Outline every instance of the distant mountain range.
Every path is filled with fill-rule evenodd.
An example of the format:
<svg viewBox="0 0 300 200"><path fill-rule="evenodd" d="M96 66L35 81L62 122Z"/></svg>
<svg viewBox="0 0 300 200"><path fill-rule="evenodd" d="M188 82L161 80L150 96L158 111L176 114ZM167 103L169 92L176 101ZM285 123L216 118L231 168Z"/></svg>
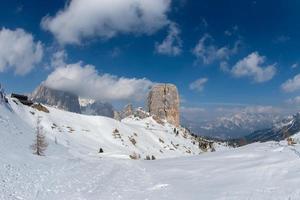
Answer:
<svg viewBox="0 0 300 200"><path fill-rule="evenodd" d="M288 137L292 136L300 132L300 112L296 114L288 117L279 122L273 124L271 128L259 130L247 135L243 138L244 142L249 143L257 142L278 141L285 139Z"/></svg>
<svg viewBox="0 0 300 200"><path fill-rule="evenodd" d="M182 118L182 123L187 127L197 134L201 135L223 139L227 139L238 138L249 134L257 130L264 129L271 127L271 126L282 118L278 115L273 113L257 113L253 112L241 111L241 112L228 116L220 117L215 120L206 122L202 122L198 123L189 121Z"/></svg>

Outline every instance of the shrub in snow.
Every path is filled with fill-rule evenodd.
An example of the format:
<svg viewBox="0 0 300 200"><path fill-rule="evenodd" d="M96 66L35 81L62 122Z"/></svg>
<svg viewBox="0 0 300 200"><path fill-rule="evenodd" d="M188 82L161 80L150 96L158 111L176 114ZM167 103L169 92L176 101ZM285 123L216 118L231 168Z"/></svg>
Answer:
<svg viewBox="0 0 300 200"><path fill-rule="evenodd" d="M37 120L36 134L35 138L34 143L31 147L33 151L33 153L39 156L44 156L44 153L48 145L48 143L46 141L45 134L44 136L43 129L40 124L41 120L39 116Z"/></svg>
<svg viewBox="0 0 300 200"><path fill-rule="evenodd" d="M114 129L112 134L115 139L117 138L121 138L121 136L118 129L116 129L118 128Z"/></svg>
<svg viewBox="0 0 300 200"><path fill-rule="evenodd" d="M131 135L130 137L128 137L131 143L135 146L137 142L136 141Z"/></svg>
<svg viewBox="0 0 300 200"><path fill-rule="evenodd" d="M159 142L164 143L164 141L160 138L159 137Z"/></svg>
<svg viewBox="0 0 300 200"><path fill-rule="evenodd" d="M130 158L134 160L137 160L141 158L140 154L139 154L135 152L134 152L130 155L129 156Z"/></svg>
<svg viewBox="0 0 300 200"><path fill-rule="evenodd" d="M42 112L49 113L49 111L46 107L39 103L38 104L34 104L30 107L32 107L37 110Z"/></svg>
<svg viewBox="0 0 300 200"><path fill-rule="evenodd" d="M296 143L294 139L289 137L290 138L287 138L288 145L291 146L295 145Z"/></svg>
<svg viewBox="0 0 300 200"><path fill-rule="evenodd" d="M119 133L119 131L116 127L116 129L114 129L113 133Z"/></svg>

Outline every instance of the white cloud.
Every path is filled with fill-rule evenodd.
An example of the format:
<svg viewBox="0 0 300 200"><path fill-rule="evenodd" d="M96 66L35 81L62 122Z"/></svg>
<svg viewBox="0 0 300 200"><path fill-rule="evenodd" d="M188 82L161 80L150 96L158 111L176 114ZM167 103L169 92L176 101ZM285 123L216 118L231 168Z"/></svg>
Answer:
<svg viewBox="0 0 300 200"><path fill-rule="evenodd" d="M276 64L269 65L265 66L261 66L265 63L266 59L264 56L260 56L257 52L254 52L249 55L236 63L232 69L231 72L234 76L239 77L248 77L252 78L254 82L260 83L268 81L272 79L275 75L277 70L276 69Z"/></svg>
<svg viewBox="0 0 300 200"><path fill-rule="evenodd" d="M52 55L51 60L51 67L55 68L60 67L62 67L66 65L65 60L66 60L68 56L66 52L64 50L60 50L56 52Z"/></svg>
<svg viewBox="0 0 300 200"><path fill-rule="evenodd" d="M153 83L145 78L141 79L131 78L118 77L110 74L99 74L93 65L83 65L80 61L79 63L71 64L61 67L56 68L47 78L44 84L49 87L54 89L59 90L70 92L79 96L83 98L89 98L97 100L111 101L118 100L125 100L140 101L144 99Z"/></svg>
<svg viewBox="0 0 300 200"><path fill-rule="evenodd" d="M206 84L208 80L207 78L200 78L190 84L189 87L191 90L199 91L199 92L203 91L205 83Z"/></svg>
<svg viewBox="0 0 300 200"><path fill-rule="evenodd" d="M180 35L180 29L179 29L177 24L173 23L172 22L169 26L169 31L167 36L163 41L161 44L156 43L155 48L157 53L166 55L175 56L180 55L182 51L182 41L179 35Z"/></svg>
<svg viewBox="0 0 300 200"><path fill-rule="evenodd" d="M229 46L217 47L217 46L213 44L214 40L212 36L208 34L205 34L199 41L192 51L192 52L197 58L197 62L202 61L202 63L206 64L210 64L216 61L222 61L227 60L233 55L237 54L242 41L238 40L236 41L232 48L228 47Z"/></svg>
<svg viewBox="0 0 300 200"><path fill-rule="evenodd" d="M300 89L300 74L297 75L293 78L288 80L284 83L281 86L282 90L284 90L286 92L292 92L296 91Z"/></svg>
<svg viewBox="0 0 300 200"><path fill-rule="evenodd" d="M152 34L169 23L167 16L168 10L169 12L171 0L71 0L67 6L53 17L47 16L43 18L41 24L44 29L53 33L58 41L63 44L79 44L83 39L95 37L106 39L113 37L121 33L127 34L131 33L140 34Z"/></svg>
<svg viewBox="0 0 300 200"><path fill-rule="evenodd" d="M285 102L289 103L287 104L300 105L300 96L296 96L296 97L289 99Z"/></svg>
<svg viewBox="0 0 300 200"><path fill-rule="evenodd" d="M220 64L220 69L224 72L230 72L230 70L229 65L227 61L222 61Z"/></svg>
<svg viewBox="0 0 300 200"><path fill-rule="evenodd" d="M43 53L43 49L42 45L40 41L35 42L32 35L26 32L22 29L10 30L11 29L2 28L0 31L0 72L7 71L5 70L13 69L16 75L24 75L30 72L35 66L37 64L42 60Z"/></svg>

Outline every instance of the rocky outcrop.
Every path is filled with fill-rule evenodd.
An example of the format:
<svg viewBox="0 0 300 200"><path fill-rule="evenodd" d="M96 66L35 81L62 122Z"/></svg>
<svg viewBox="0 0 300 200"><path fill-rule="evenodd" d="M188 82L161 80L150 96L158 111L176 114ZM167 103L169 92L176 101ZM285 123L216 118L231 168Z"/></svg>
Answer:
<svg viewBox="0 0 300 200"><path fill-rule="evenodd" d="M79 102L78 100L78 96L75 95L70 93L51 89L42 84L32 93L31 97L32 101L48 105L57 107L58 108L72 112L79 113L81 113Z"/></svg>
<svg viewBox="0 0 300 200"><path fill-rule="evenodd" d="M113 106L109 103L105 103L101 101L96 101L91 103L85 104L81 104L81 113L84 114L89 115L104 116L112 118L114 117L114 111Z"/></svg>
<svg viewBox="0 0 300 200"><path fill-rule="evenodd" d="M179 118L179 109L180 103L178 91L176 86L172 84L156 84L158 85L154 85L149 93L148 98L148 109L149 113L176 126L179 126L180 123Z"/></svg>
<svg viewBox="0 0 300 200"><path fill-rule="evenodd" d="M8 99L7 99L5 94L4 89L0 83L0 104L3 103L8 103Z"/></svg>
<svg viewBox="0 0 300 200"><path fill-rule="evenodd" d="M124 110L119 111L115 111L114 114L114 119L119 120L117 121L121 121L121 120L134 114L134 109L132 104L128 104L122 109Z"/></svg>
<svg viewBox="0 0 300 200"><path fill-rule="evenodd" d="M142 119L149 117L150 117L150 114L147 112L143 110L144 109L140 107L138 108L134 111L134 116L139 118Z"/></svg>
<svg viewBox="0 0 300 200"><path fill-rule="evenodd" d="M131 104L129 104L125 106L121 114L121 117L124 118L128 117L134 114L134 112L133 105Z"/></svg>
<svg viewBox="0 0 300 200"><path fill-rule="evenodd" d="M114 114L114 119L118 120L119 121L123 119L131 116L136 117L142 119L149 117L150 117L150 114L142 109L141 107L137 108L134 108L132 104L129 104L125 106L122 111L115 111Z"/></svg>

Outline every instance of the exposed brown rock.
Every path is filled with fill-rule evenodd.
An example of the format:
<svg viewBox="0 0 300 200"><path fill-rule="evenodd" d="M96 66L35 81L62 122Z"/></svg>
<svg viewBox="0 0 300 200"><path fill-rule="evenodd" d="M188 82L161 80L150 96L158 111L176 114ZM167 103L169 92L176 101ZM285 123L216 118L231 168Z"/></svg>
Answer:
<svg viewBox="0 0 300 200"><path fill-rule="evenodd" d="M49 113L49 110L44 106L39 103L38 104L34 104L30 107L36 108L34 109L47 113Z"/></svg>
<svg viewBox="0 0 300 200"><path fill-rule="evenodd" d="M178 91L176 86L172 84L156 84L158 85L154 85L149 93L148 98L148 110L151 115L154 115L161 119L165 119L168 122L178 127L180 123L179 118L179 107L180 103Z"/></svg>

